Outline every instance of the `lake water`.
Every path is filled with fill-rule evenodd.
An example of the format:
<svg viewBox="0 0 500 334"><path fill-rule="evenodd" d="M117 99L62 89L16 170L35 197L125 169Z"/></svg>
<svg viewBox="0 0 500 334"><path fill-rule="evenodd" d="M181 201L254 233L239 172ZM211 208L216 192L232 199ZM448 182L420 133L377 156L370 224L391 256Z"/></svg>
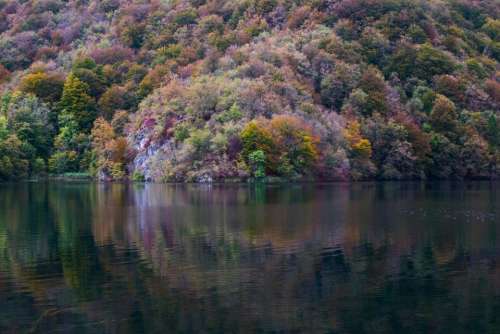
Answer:
<svg viewBox="0 0 500 334"><path fill-rule="evenodd" d="M500 333L500 183L382 183L268 186L122 185L28 183L15 185L0 185L0 333L360 333Z"/></svg>

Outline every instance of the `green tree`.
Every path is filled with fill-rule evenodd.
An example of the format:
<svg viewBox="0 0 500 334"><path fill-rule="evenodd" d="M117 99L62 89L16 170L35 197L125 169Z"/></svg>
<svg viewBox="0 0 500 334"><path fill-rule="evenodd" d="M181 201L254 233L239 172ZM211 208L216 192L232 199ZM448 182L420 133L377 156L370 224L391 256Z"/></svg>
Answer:
<svg viewBox="0 0 500 334"><path fill-rule="evenodd" d="M25 158L25 154L23 151L23 143L14 133L4 139L0 139L0 180L16 180L26 178L29 173L29 161Z"/></svg>
<svg viewBox="0 0 500 334"><path fill-rule="evenodd" d="M89 94L89 86L77 78L74 74L70 74L66 80L61 100L58 106L63 113L72 115L77 123L80 129L85 132L89 132L96 117L96 112L95 101Z"/></svg>
<svg viewBox="0 0 500 334"><path fill-rule="evenodd" d="M52 123L50 125L50 109L35 96L31 95L26 96L22 95L17 95L12 98L7 108L8 120L8 127L10 132L15 133L20 140L33 148L37 157L47 158L51 148L53 133Z"/></svg>
<svg viewBox="0 0 500 334"><path fill-rule="evenodd" d="M434 48L428 44L423 44L418 50L416 55L415 64L415 72L418 77L424 80L430 81L434 75L448 74L454 70L454 61L449 55L442 51L438 49Z"/></svg>
<svg viewBox="0 0 500 334"><path fill-rule="evenodd" d="M497 117L493 114L488 118L487 125L487 132L486 134L489 141L491 145L495 148L497 148L500 144L500 127L498 123Z"/></svg>
<svg viewBox="0 0 500 334"><path fill-rule="evenodd" d="M251 171L254 177L259 178L265 177L266 174L265 169L266 158L265 153L261 150L257 150L253 152L248 156L248 160L250 165Z"/></svg>

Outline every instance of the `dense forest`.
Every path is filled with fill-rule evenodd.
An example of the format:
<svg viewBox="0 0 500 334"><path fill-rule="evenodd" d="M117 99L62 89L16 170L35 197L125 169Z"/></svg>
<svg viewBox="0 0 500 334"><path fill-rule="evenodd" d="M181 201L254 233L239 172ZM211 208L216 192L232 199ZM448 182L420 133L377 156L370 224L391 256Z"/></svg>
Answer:
<svg viewBox="0 0 500 334"><path fill-rule="evenodd" d="M325 180L494 178L500 175L500 9L499 0L68 0L0 0L0 180L15 180L52 175L87 173L101 180L146 180L172 182L204 182L270 177Z"/></svg>

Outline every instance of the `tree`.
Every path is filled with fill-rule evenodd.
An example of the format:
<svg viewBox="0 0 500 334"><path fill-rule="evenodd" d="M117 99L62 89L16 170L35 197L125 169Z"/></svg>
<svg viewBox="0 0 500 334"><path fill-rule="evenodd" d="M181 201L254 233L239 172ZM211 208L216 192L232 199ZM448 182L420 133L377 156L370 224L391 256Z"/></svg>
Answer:
<svg viewBox="0 0 500 334"><path fill-rule="evenodd" d="M344 131L344 136L348 146L349 156L351 160L351 177L356 180L371 177L375 172L375 168L370 159L373 152L371 142L362 136L361 131L361 124L355 120L350 122Z"/></svg>
<svg viewBox="0 0 500 334"><path fill-rule="evenodd" d="M66 151L62 152L57 152L53 154L50 158L48 162L50 172L56 174L61 174L69 172L78 172L79 170L78 156L77 152L73 151Z"/></svg>
<svg viewBox="0 0 500 334"><path fill-rule="evenodd" d="M261 178L265 176L266 175L265 168L266 157L264 152L261 150L256 150L249 155L248 158L250 166L253 176L257 178Z"/></svg>
<svg viewBox="0 0 500 334"><path fill-rule="evenodd" d="M130 97L125 89L121 87L117 86L112 86L102 95L98 102L98 105L102 116L108 120L111 120L116 110L122 110L130 108L131 104Z"/></svg>
<svg viewBox="0 0 500 334"><path fill-rule="evenodd" d="M262 118L248 123L243 130L240 137L242 142L242 155L248 166L251 166L253 172L255 172L255 161L250 161L256 159L260 160L265 159L265 166L266 174L284 176L303 175L311 171L318 158L317 138L313 135L311 128L306 125L303 120L294 116L282 115L278 115L269 120Z"/></svg>
<svg viewBox="0 0 500 334"><path fill-rule="evenodd" d="M485 84L485 88L487 92L494 102L500 105L500 83L496 82L498 81L491 80L487 80Z"/></svg>
<svg viewBox="0 0 500 334"><path fill-rule="evenodd" d="M438 95L434 104L431 114L431 123L434 129L439 132L449 133L456 131L457 119L458 115L456 109L455 104L450 100L446 97L442 95Z"/></svg>
<svg viewBox="0 0 500 334"><path fill-rule="evenodd" d="M448 138L443 135L438 133L434 133L430 141L432 150L430 163L427 168L426 175L435 178L443 179L453 177L462 177L465 172L461 169L460 150L459 146L451 142Z"/></svg>
<svg viewBox="0 0 500 334"><path fill-rule="evenodd" d="M320 94L321 96L321 101L326 107L333 108L339 110L342 106L344 100L349 93L349 89L344 81L340 80L333 75L326 75L321 82Z"/></svg>
<svg viewBox="0 0 500 334"><path fill-rule="evenodd" d="M273 162L269 161L270 157L274 155L275 150L274 144L271 133L264 125L264 120L255 120L248 123L242 131L240 136L242 143L242 155L248 164L249 162L249 158L252 153L256 151L262 151L266 156L266 168L273 170L276 168Z"/></svg>
<svg viewBox="0 0 500 334"><path fill-rule="evenodd" d="M495 114L491 114L488 118L487 123L486 135L490 143L494 148L498 148L500 144L500 125L498 124L498 120L496 115Z"/></svg>
<svg viewBox="0 0 500 334"><path fill-rule="evenodd" d="M127 154L128 146L125 138L117 136L114 131L113 128L104 118L100 117L95 122L91 133L92 143L92 149L95 159L93 162L93 168L97 176L101 179L113 178L114 179L121 179L125 177L126 173L125 168L127 160Z"/></svg>
<svg viewBox="0 0 500 334"><path fill-rule="evenodd" d="M369 67L363 74L359 86L367 95L365 103L364 103L362 112L366 115L370 115L376 111L382 113L386 112L388 108L386 97L386 84L382 75L375 67Z"/></svg>
<svg viewBox="0 0 500 334"><path fill-rule="evenodd" d="M84 171L88 168L90 156L90 146L88 133L82 133L80 127L73 114L63 112L59 116L59 132L54 141L54 147L55 151L49 159L49 170L50 172L59 174L67 172L73 172Z"/></svg>
<svg viewBox="0 0 500 334"><path fill-rule="evenodd" d="M27 177L29 173L29 161L25 158L25 154L23 151L23 143L14 133L4 139L0 139L0 180L19 180Z"/></svg>
<svg viewBox="0 0 500 334"><path fill-rule="evenodd" d="M19 89L23 92L33 94L39 98L43 101L47 103L54 103L60 100L62 93L64 85L64 80L62 76L58 74L54 73L47 73L42 71L38 71L40 72L31 73L22 78Z"/></svg>
<svg viewBox="0 0 500 334"><path fill-rule="evenodd" d="M0 66L0 84L1 84L6 81L10 78L10 73L1 63Z"/></svg>
<svg viewBox="0 0 500 334"><path fill-rule="evenodd" d="M72 73L77 78L82 82L86 84L88 88L87 90L87 94L96 99L100 97L106 89L106 84L104 79L102 73L98 73L98 68L91 69L80 67L74 69ZM83 64L79 65L82 66Z"/></svg>
<svg viewBox="0 0 500 334"><path fill-rule="evenodd" d="M482 26L482 30L493 40L500 41L500 19L487 18L486 23Z"/></svg>
<svg viewBox="0 0 500 334"><path fill-rule="evenodd" d="M415 74L421 79L429 81L436 75L447 74L451 73L455 67L454 60L446 53L438 49L434 48L428 44L423 44L418 50L416 55L415 64Z"/></svg>
<svg viewBox="0 0 500 334"><path fill-rule="evenodd" d="M407 44L401 44L398 48L392 55L389 60L387 65L384 71L387 76L394 72L397 73L399 78L405 80L415 75L416 69L416 63L417 53L416 49L412 46Z"/></svg>
<svg viewBox="0 0 500 334"><path fill-rule="evenodd" d="M17 95L12 98L7 108L8 122L9 130L17 136L20 140L33 148L36 157L47 159L51 148L53 133L53 128L50 122L50 109L35 96L31 95ZM35 157L32 157L34 162Z"/></svg>
<svg viewBox="0 0 500 334"><path fill-rule="evenodd" d="M285 176L290 176L290 174L296 174L303 175L310 172L318 159L318 151L317 144L320 139L313 135L312 130L303 120L295 116L283 115L278 115L273 117L269 123L270 132L274 141L274 145L278 148L278 152L281 153L279 158L278 173Z"/></svg>
<svg viewBox="0 0 500 334"><path fill-rule="evenodd" d="M89 89L87 84L79 80L74 74L70 74L66 80L63 91L62 97L59 103L59 107L62 112L73 116L79 127L82 131L86 132L90 130L93 122L96 117L96 113L95 102L92 97L88 95Z"/></svg>

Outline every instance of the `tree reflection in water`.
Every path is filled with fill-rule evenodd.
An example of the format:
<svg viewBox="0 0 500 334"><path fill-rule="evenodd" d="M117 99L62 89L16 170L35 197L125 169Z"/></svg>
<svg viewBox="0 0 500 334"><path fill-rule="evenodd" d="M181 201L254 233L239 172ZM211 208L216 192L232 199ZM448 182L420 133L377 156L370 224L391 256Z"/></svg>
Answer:
<svg viewBox="0 0 500 334"><path fill-rule="evenodd" d="M500 290L498 211L500 207L496 183L434 184L410 183L263 186L211 185L36 184L2 185L0 191L0 332L53 331L124 333L151 332L262 332L375 333L398 332L421 333L449 331L453 333L500 332L496 315L500 309Z"/></svg>

